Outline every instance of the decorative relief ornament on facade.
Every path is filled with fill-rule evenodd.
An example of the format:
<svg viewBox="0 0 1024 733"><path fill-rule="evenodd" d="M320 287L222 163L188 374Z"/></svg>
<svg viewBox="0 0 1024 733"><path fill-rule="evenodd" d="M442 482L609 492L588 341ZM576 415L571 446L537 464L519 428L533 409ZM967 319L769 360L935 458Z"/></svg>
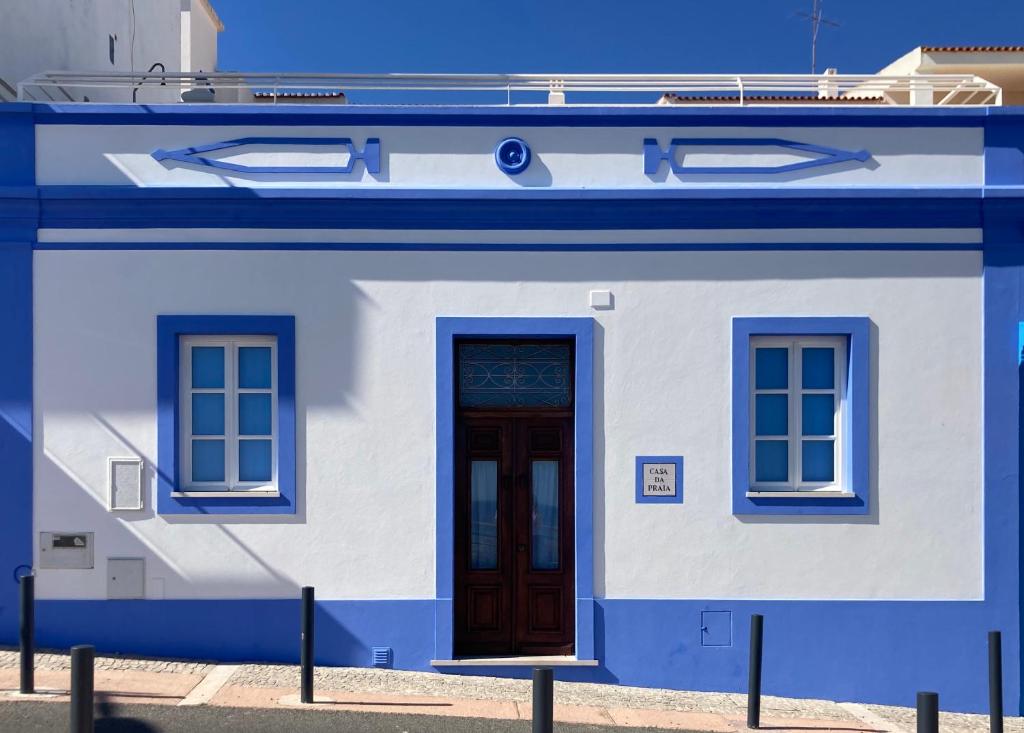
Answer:
<svg viewBox="0 0 1024 733"><path fill-rule="evenodd" d="M246 137L193 147L171 150L157 149L150 155L157 161L172 161L238 173L301 174L350 174L354 169L357 161L364 161L367 173L376 174L380 173L380 138L367 138L364 148L360 151L351 138L253 137ZM310 165L253 165L235 162L225 159L205 156L201 154L250 146L274 146L279 149L268 151L271 157L283 152L282 147L301 148L307 146L325 147L330 146L344 149L348 154L347 162L343 165L326 166Z"/></svg>
<svg viewBox="0 0 1024 733"><path fill-rule="evenodd" d="M850 151L812 144L774 138L672 138L667 149L662 150L656 138L645 138L643 142L643 155L644 173L650 175L657 173L663 161L667 162L672 173L679 175L692 174L778 174L843 163L851 161L866 162L872 157L868 150ZM822 157L801 159L788 163L777 163L766 165L713 165L707 166L685 165L685 155L679 152L682 147L711 149L718 148L775 148L814 154ZM719 157L727 155L743 155L744 162L751 162L756 154L718 151ZM775 155L776 162L779 156Z"/></svg>
<svg viewBox="0 0 1024 733"><path fill-rule="evenodd" d="M509 175L517 175L525 171L531 161L531 151L527 143L520 138L510 137L502 140L496 145L494 154L496 163L499 169Z"/></svg>

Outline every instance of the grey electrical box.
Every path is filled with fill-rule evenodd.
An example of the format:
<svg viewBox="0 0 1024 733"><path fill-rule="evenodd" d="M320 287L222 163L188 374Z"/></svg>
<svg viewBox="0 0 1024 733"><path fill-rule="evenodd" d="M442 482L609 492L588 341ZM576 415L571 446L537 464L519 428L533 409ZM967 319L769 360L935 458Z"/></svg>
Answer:
<svg viewBox="0 0 1024 733"><path fill-rule="evenodd" d="M40 532L40 569L94 569L94 532Z"/></svg>
<svg viewBox="0 0 1024 733"><path fill-rule="evenodd" d="M143 599L145 595L144 581L145 567L144 558L107 558L107 595L109 599Z"/></svg>

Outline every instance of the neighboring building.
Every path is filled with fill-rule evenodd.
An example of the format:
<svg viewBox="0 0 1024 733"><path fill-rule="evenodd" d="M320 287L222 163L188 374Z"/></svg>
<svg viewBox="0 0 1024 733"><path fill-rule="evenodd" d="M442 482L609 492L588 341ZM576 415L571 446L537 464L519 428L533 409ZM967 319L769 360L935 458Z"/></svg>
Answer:
<svg viewBox="0 0 1024 733"><path fill-rule="evenodd" d="M215 71L217 64L217 35L224 27L208 0L87 0L6 0L0 7L0 28L4 37L0 49L0 101L14 100L17 82L39 73L49 71L102 72L134 72L141 77L153 73L198 73ZM177 90L133 83L122 88L83 87L50 89L38 101L98 101L137 102L176 101Z"/></svg>
<svg viewBox="0 0 1024 733"><path fill-rule="evenodd" d="M986 631L1002 630L1007 711L1021 712L1020 367L1024 318L1024 110L999 105L1024 77L1016 56L1002 66L1003 87L969 69L929 75L783 77L439 76L268 77L204 72L204 81L74 72L25 81L22 102L0 105L0 488L0 643L17 639L16 575L36 569L38 642L47 648L94 642L100 650L211 659L295 661L298 647L299 587L314 585L319 663L518 675L540 655L562 678L733 692L745 688L749 615L764 613L766 693L910 705L918 689L938 689L948 710L986 708ZM135 91L206 93L214 100L269 92L269 104L35 103L60 88L72 98ZM467 106L402 105L400 95L470 89ZM581 92L640 93L642 105L593 105ZM656 105L663 93L708 97L702 104ZM497 94L534 103L479 105L476 93ZM393 94L399 105L366 104L373 94Z"/></svg>

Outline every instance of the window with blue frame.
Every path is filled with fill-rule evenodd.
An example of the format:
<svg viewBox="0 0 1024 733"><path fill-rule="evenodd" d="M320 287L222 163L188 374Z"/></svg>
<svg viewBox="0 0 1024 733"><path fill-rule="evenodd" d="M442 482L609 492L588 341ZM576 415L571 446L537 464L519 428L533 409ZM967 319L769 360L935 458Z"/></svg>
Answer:
<svg viewBox="0 0 1024 733"><path fill-rule="evenodd" d="M862 316L767 316L733 318L732 389L732 490L734 514L868 514L870 487L870 319Z"/></svg>
<svg viewBox="0 0 1024 733"><path fill-rule="evenodd" d="M181 491L276 491L276 412L277 408L276 363L276 338L261 336L182 335L180 339L179 352L181 363L179 368L181 448Z"/></svg>
<svg viewBox="0 0 1024 733"><path fill-rule="evenodd" d="M159 315L157 319L157 509L160 514L203 515L295 514L296 506L295 317L287 315Z"/></svg>
<svg viewBox="0 0 1024 733"><path fill-rule="evenodd" d="M759 336L751 339L750 357L751 361L750 405L752 412L750 435L750 491L842 491L844 385L846 357L846 337Z"/></svg>

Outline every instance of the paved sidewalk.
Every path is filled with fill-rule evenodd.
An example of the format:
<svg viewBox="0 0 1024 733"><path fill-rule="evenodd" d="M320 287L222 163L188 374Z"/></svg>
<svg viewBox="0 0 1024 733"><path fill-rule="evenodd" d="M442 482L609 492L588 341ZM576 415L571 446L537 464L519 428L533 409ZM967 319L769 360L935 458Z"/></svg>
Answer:
<svg viewBox="0 0 1024 733"><path fill-rule="evenodd" d="M113 703L143 703L214 708L244 708L254 710L310 710L403 714L511 721L530 719L531 682L524 680L357 668L316 668L316 705L299 705L297 692L300 678L297 665L217 665L208 663L97 655L96 662L96 694ZM746 696L741 694L690 692L555 681L555 719L564 723L635 729L697 730L718 733L745 731ZM785 730L825 730L904 733L915 730L914 709L770 697L762 698L762 727ZM36 655L36 689L57 691L40 699L66 702L70 660L66 654L49 653ZM0 701L20 699L9 694L18 686L17 651L0 649L0 692ZM989 729L986 715L942 714L942 729L951 733L980 733ZM1006 731L1024 733L1024 718L1006 718Z"/></svg>

